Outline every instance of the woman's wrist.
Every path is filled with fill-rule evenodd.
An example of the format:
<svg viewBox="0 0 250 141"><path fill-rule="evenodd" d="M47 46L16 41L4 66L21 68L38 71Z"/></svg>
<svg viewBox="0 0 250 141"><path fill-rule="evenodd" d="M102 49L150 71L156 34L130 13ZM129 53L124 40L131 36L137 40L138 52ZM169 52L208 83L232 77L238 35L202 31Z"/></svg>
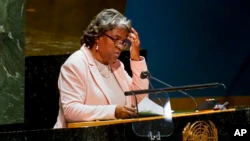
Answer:
<svg viewBox="0 0 250 141"><path fill-rule="evenodd" d="M131 54L130 56L131 60L136 61L140 61L141 59L140 54L136 54L136 55Z"/></svg>

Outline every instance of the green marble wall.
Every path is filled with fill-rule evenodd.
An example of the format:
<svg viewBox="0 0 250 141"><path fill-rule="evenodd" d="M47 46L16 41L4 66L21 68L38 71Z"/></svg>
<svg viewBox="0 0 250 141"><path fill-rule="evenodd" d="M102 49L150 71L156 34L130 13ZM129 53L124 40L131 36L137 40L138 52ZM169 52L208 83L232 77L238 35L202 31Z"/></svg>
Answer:
<svg viewBox="0 0 250 141"><path fill-rule="evenodd" d="M24 11L25 7L25 0L1 0L0 3L0 124L4 124L21 123L24 121L24 56L25 40L24 23L25 15Z"/></svg>

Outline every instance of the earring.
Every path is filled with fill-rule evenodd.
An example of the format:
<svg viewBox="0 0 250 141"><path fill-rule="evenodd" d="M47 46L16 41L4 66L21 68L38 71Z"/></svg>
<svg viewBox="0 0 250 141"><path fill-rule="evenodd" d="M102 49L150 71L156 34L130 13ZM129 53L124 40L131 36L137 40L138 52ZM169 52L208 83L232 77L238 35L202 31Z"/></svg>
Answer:
<svg viewBox="0 0 250 141"><path fill-rule="evenodd" d="M98 50L99 46L97 44L96 46L96 50Z"/></svg>

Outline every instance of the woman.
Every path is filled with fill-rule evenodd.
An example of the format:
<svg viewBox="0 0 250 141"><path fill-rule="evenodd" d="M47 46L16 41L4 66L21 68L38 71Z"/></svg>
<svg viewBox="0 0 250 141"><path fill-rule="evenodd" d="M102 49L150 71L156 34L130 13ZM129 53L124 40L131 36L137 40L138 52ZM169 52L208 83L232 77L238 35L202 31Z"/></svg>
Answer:
<svg viewBox="0 0 250 141"><path fill-rule="evenodd" d="M147 70L146 62L144 57L140 56L140 42L138 34L131 26L131 21L126 19L123 15L116 10L112 9L104 9L90 23L81 39L82 47L68 58L61 68L58 83L60 94L60 106L58 118L54 128L66 128L68 122L76 122L98 120L104 120L126 118L136 115L135 100L133 96L125 96L124 93L126 91L142 89L147 89L149 83L147 79L140 79L140 73ZM130 54L130 61L133 77L131 78L124 69L123 63L119 61L118 58L122 50L128 46L128 39L131 43ZM149 95L144 94L136 96L139 103L143 98Z"/></svg>

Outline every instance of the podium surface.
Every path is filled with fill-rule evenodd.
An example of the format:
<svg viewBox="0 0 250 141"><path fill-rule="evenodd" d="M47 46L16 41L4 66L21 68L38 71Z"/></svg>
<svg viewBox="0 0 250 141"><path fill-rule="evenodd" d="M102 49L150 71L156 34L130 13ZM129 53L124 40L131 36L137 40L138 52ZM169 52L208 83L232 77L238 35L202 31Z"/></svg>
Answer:
<svg viewBox="0 0 250 141"><path fill-rule="evenodd" d="M138 118L122 119L110 120L102 121L98 121L82 122L76 122L68 123L68 128L74 128L89 127L100 126L116 124L128 123L135 122L145 121L156 120L161 120L165 118L162 116L153 116L151 117L144 117ZM173 113L172 117L174 118L183 117L194 116L198 115L213 114L217 113L232 112L236 110L233 108L230 109L224 110L225 111L219 110L207 110L196 112L179 112Z"/></svg>

